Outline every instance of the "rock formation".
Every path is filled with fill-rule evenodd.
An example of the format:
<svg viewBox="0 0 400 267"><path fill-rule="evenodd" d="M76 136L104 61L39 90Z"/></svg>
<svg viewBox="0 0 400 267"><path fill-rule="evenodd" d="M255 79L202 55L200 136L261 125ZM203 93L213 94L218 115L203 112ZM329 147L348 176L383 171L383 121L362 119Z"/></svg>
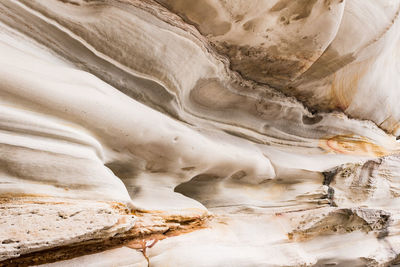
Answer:
<svg viewBox="0 0 400 267"><path fill-rule="evenodd" d="M400 261L400 149L395 137L400 136L400 0L31 0L3 0L0 6L0 266L153 266L390 266Z"/></svg>

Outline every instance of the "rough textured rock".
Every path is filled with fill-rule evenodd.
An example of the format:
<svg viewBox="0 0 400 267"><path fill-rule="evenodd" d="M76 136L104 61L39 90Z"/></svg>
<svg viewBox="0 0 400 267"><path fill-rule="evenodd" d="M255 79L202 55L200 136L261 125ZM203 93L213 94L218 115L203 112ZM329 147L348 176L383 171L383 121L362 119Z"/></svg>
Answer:
<svg viewBox="0 0 400 267"><path fill-rule="evenodd" d="M396 139L400 134L399 86L400 4L399 0L234 0L5 0L0 3L0 266L24 266L42 264L49 266L252 266L386 266L398 263L400 251L399 220L400 144Z"/></svg>
<svg viewBox="0 0 400 267"><path fill-rule="evenodd" d="M114 211L119 206L113 207L108 204L99 202L79 201L79 205L74 201L66 201L62 202L58 199L49 199L41 202L34 198L16 198L2 202L0 214L1 216L0 224L1 226L0 237L2 241L0 248L0 260L8 259L13 257L17 257L24 254L51 248L57 246L64 246L85 241L111 237L119 233L127 232L135 223L135 219L133 215L120 215Z"/></svg>

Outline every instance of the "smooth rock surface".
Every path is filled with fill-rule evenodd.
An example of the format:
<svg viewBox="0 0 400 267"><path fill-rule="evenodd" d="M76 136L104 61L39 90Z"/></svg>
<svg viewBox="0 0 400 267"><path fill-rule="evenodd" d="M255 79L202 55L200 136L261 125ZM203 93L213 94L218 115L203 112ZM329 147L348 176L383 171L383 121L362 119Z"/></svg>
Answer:
<svg viewBox="0 0 400 267"><path fill-rule="evenodd" d="M400 68L400 2L396 0L198 0L3 0L0 4L0 266L24 266L45 264L49 266L386 266L400 262L400 213L398 208L400 192L400 144L396 139L400 134L399 86Z"/></svg>

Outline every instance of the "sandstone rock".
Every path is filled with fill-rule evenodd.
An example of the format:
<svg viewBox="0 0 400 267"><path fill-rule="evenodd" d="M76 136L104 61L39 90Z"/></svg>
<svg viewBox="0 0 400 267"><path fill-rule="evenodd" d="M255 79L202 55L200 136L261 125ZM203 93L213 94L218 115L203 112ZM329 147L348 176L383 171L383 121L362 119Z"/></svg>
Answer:
<svg viewBox="0 0 400 267"><path fill-rule="evenodd" d="M396 139L400 134L399 84L400 2L393 0L253 0L5 0L0 4L0 266L23 266L43 264L50 266L223 266L387 266L400 261L399 217L400 145Z"/></svg>

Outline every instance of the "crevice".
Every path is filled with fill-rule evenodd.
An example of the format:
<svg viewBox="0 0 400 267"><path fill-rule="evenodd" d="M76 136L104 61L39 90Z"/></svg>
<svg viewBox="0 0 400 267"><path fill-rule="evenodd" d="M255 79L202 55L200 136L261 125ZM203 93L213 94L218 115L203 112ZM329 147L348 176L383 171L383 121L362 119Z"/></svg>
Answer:
<svg viewBox="0 0 400 267"><path fill-rule="evenodd" d="M327 186L328 187L327 194L322 197L328 199L330 207L337 207L337 205L334 200L334 195L335 191L333 187L330 186L331 182L334 180L335 176L338 172L338 168L337 167L333 169L332 169L322 172L323 176L324 176L323 185Z"/></svg>

